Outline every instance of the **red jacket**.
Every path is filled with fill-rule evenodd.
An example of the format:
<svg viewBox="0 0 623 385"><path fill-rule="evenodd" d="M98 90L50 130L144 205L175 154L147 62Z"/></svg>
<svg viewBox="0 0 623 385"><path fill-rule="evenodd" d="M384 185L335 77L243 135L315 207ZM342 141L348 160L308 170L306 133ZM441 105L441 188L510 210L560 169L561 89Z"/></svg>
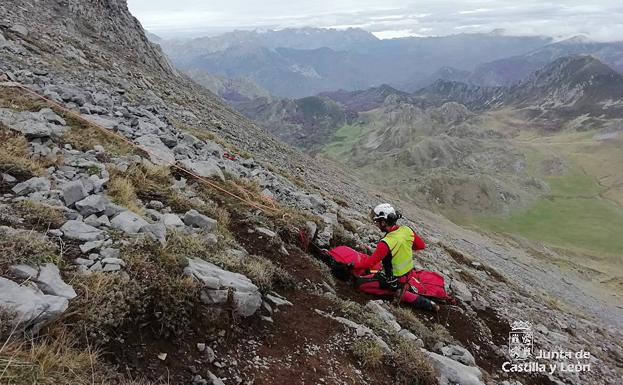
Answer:
<svg viewBox="0 0 623 385"><path fill-rule="evenodd" d="M391 258L390 250L388 246L383 240L379 241L373 254L361 260L355 264L354 269L371 269L382 261L386 258ZM414 236L412 248L414 251L426 249L426 245L424 241L414 232ZM388 232L394 231L400 227L397 225L395 225L390 228Z"/></svg>

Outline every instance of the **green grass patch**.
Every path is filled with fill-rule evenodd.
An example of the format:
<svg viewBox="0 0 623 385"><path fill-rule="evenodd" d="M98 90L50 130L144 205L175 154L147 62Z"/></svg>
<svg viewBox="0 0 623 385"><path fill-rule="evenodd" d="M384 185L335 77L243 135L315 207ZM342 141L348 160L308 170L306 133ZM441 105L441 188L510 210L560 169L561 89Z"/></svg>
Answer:
<svg viewBox="0 0 623 385"><path fill-rule="evenodd" d="M359 125L345 125L335 132L330 143L323 148L322 153L330 157L338 159L351 149L357 139L363 133L363 126Z"/></svg>
<svg viewBox="0 0 623 385"><path fill-rule="evenodd" d="M592 253L604 253L610 255L623 255L623 238L620 233L623 228L623 210L608 201L597 198L543 198L527 210L513 213L507 217L501 218L484 218L477 221L480 225L491 230L504 233L518 234L528 238L563 248L582 250Z"/></svg>
<svg viewBox="0 0 623 385"><path fill-rule="evenodd" d="M574 170L570 174L559 177L549 177L545 179L550 187L552 196L571 197L597 197L599 193L603 190L595 181L592 177L583 173Z"/></svg>

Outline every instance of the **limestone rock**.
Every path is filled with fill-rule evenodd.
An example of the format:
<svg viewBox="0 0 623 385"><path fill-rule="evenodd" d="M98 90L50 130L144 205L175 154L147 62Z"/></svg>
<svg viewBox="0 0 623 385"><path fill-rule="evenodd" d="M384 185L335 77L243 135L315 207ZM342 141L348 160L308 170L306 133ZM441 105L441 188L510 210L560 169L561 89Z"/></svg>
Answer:
<svg viewBox="0 0 623 385"><path fill-rule="evenodd" d="M103 212L106 208L109 201L105 196L101 195L91 195L75 203L76 207L80 214L86 217L91 215L96 214Z"/></svg>
<svg viewBox="0 0 623 385"><path fill-rule="evenodd" d="M35 192L44 191L50 191L51 185L50 181L46 178L40 177L35 177L28 180L18 184L13 187L12 190L15 194L20 195L27 195Z"/></svg>
<svg viewBox="0 0 623 385"><path fill-rule="evenodd" d="M120 230L129 235L133 235L138 234L142 227L143 227L149 224L142 218L136 214L130 211L124 211L115 216L111 221L111 226L116 229Z"/></svg>
<svg viewBox="0 0 623 385"><path fill-rule="evenodd" d="M160 139L156 134L149 134L138 137L135 141L143 151L146 151L152 163L159 165L170 165L175 164L175 155Z"/></svg>
<svg viewBox="0 0 623 385"><path fill-rule="evenodd" d="M212 160L195 161L189 160L183 160L181 163L186 169L203 177L211 178L215 177L221 180L225 180L224 176L220 168L216 162Z"/></svg>
<svg viewBox="0 0 623 385"><path fill-rule="evenodd" d="M464 365L456 361L449 358L429 351L423 350L431 359L431 362L435 368L439 371L441 378L441 384L444 381L460 385L485 385L482 381L482 374L478 368Z"/></svg>
<svg viewBox="0 0 623 385"><path fill-rule="evenodd" d="M31 286L23 286L0 276L0 308L7 310L11 312L15 312L16 316L13 322L18 324L17 330L31 328L36 333L47 323L56 319L68 309L68 302L67 298L44 294L39 290Z"/></svg>
<svg viewBox="0 0 623 385"><path fill-rule="evenodd" d="M187 212L184 216L183 220L186 225L200 228L204 229L208 231L212 231L216 229L217 225L217 221L202 214L193 209Z"/></svg>
<svg viewBox="0 0 623 385"><path fill-rule="evenodd" d="M213 264L198 258L189 259L189 263L184 271L186 275L194 277L201 282L204 286L203 292L201 297L204 302L210 304L223 304L227 302L229 291L233 291L233 298L236 309L241 316L247 317L255 313L261 305L262 301L262 297L257 286L252 283L250 279L243 275L224 270Z"/></svg>
<svg viewBox="0 0 623 385"><path fill-rule="evenodd" d="M66 238L85 242L96 241L104 238L104 232L92 226L88 225L81 221L75 220L70 220L65 223L60 229L63 233Z"/></svg>

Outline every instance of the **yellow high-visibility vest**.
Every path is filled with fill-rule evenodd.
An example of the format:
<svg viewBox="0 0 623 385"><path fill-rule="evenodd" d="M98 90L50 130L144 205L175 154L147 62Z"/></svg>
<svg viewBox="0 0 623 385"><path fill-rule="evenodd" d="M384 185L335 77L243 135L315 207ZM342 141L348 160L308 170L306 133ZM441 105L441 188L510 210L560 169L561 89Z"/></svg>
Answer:
<svg viewBox="0 0 623 385"><path fill-rule="evenodd" d="M389 247L392 257L392 272L394 276L399 277L404 275L414 268L414 265L412 255L412 249L414 237L414 231L406 226L400 226L399 228L386 234L386 236L382 239Z"/></svg>

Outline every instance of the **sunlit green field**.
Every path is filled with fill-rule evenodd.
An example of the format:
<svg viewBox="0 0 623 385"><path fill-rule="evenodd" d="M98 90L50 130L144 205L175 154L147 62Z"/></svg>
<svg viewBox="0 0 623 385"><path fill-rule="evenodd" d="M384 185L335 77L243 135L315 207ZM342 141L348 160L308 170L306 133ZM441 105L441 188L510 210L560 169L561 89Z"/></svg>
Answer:
<svg viewBox="0 0 623 385"><path fill-rule="evenodd" d="M362 132L362 126L354 125L345 125L335 132L335 133L330 144L323 149L323 154L335 159L340 159L345 152L351 149L355 141Z"/></svg>
<svg viewBox="0 0 623 385"><path fill-rule="evenodd" d="M621 151L618 146L608 149L612 145L587 142L586 136L580 141L560 142L560 137L550 143L542 140L528 152L533 161L554 153L571 161L571 167L564 175L544 177L551 189L550 193L537 201L527 209L514 212L507 216L488 217L478 218L475 224L488 230L519 235L557 247L574 250L600 258L607 259L617 264L623 264L623 210L616 199L611 199L615 196L613 186L604 186L604 177L608 172L617 179L622 172L616 163ZM602 170L595 170L598 166L592 157L604 158L611 151L610 163L601 163ZM591 150L599 150L594 154L590 154ZM597 179L602 175L602 183Z"/></svg>

